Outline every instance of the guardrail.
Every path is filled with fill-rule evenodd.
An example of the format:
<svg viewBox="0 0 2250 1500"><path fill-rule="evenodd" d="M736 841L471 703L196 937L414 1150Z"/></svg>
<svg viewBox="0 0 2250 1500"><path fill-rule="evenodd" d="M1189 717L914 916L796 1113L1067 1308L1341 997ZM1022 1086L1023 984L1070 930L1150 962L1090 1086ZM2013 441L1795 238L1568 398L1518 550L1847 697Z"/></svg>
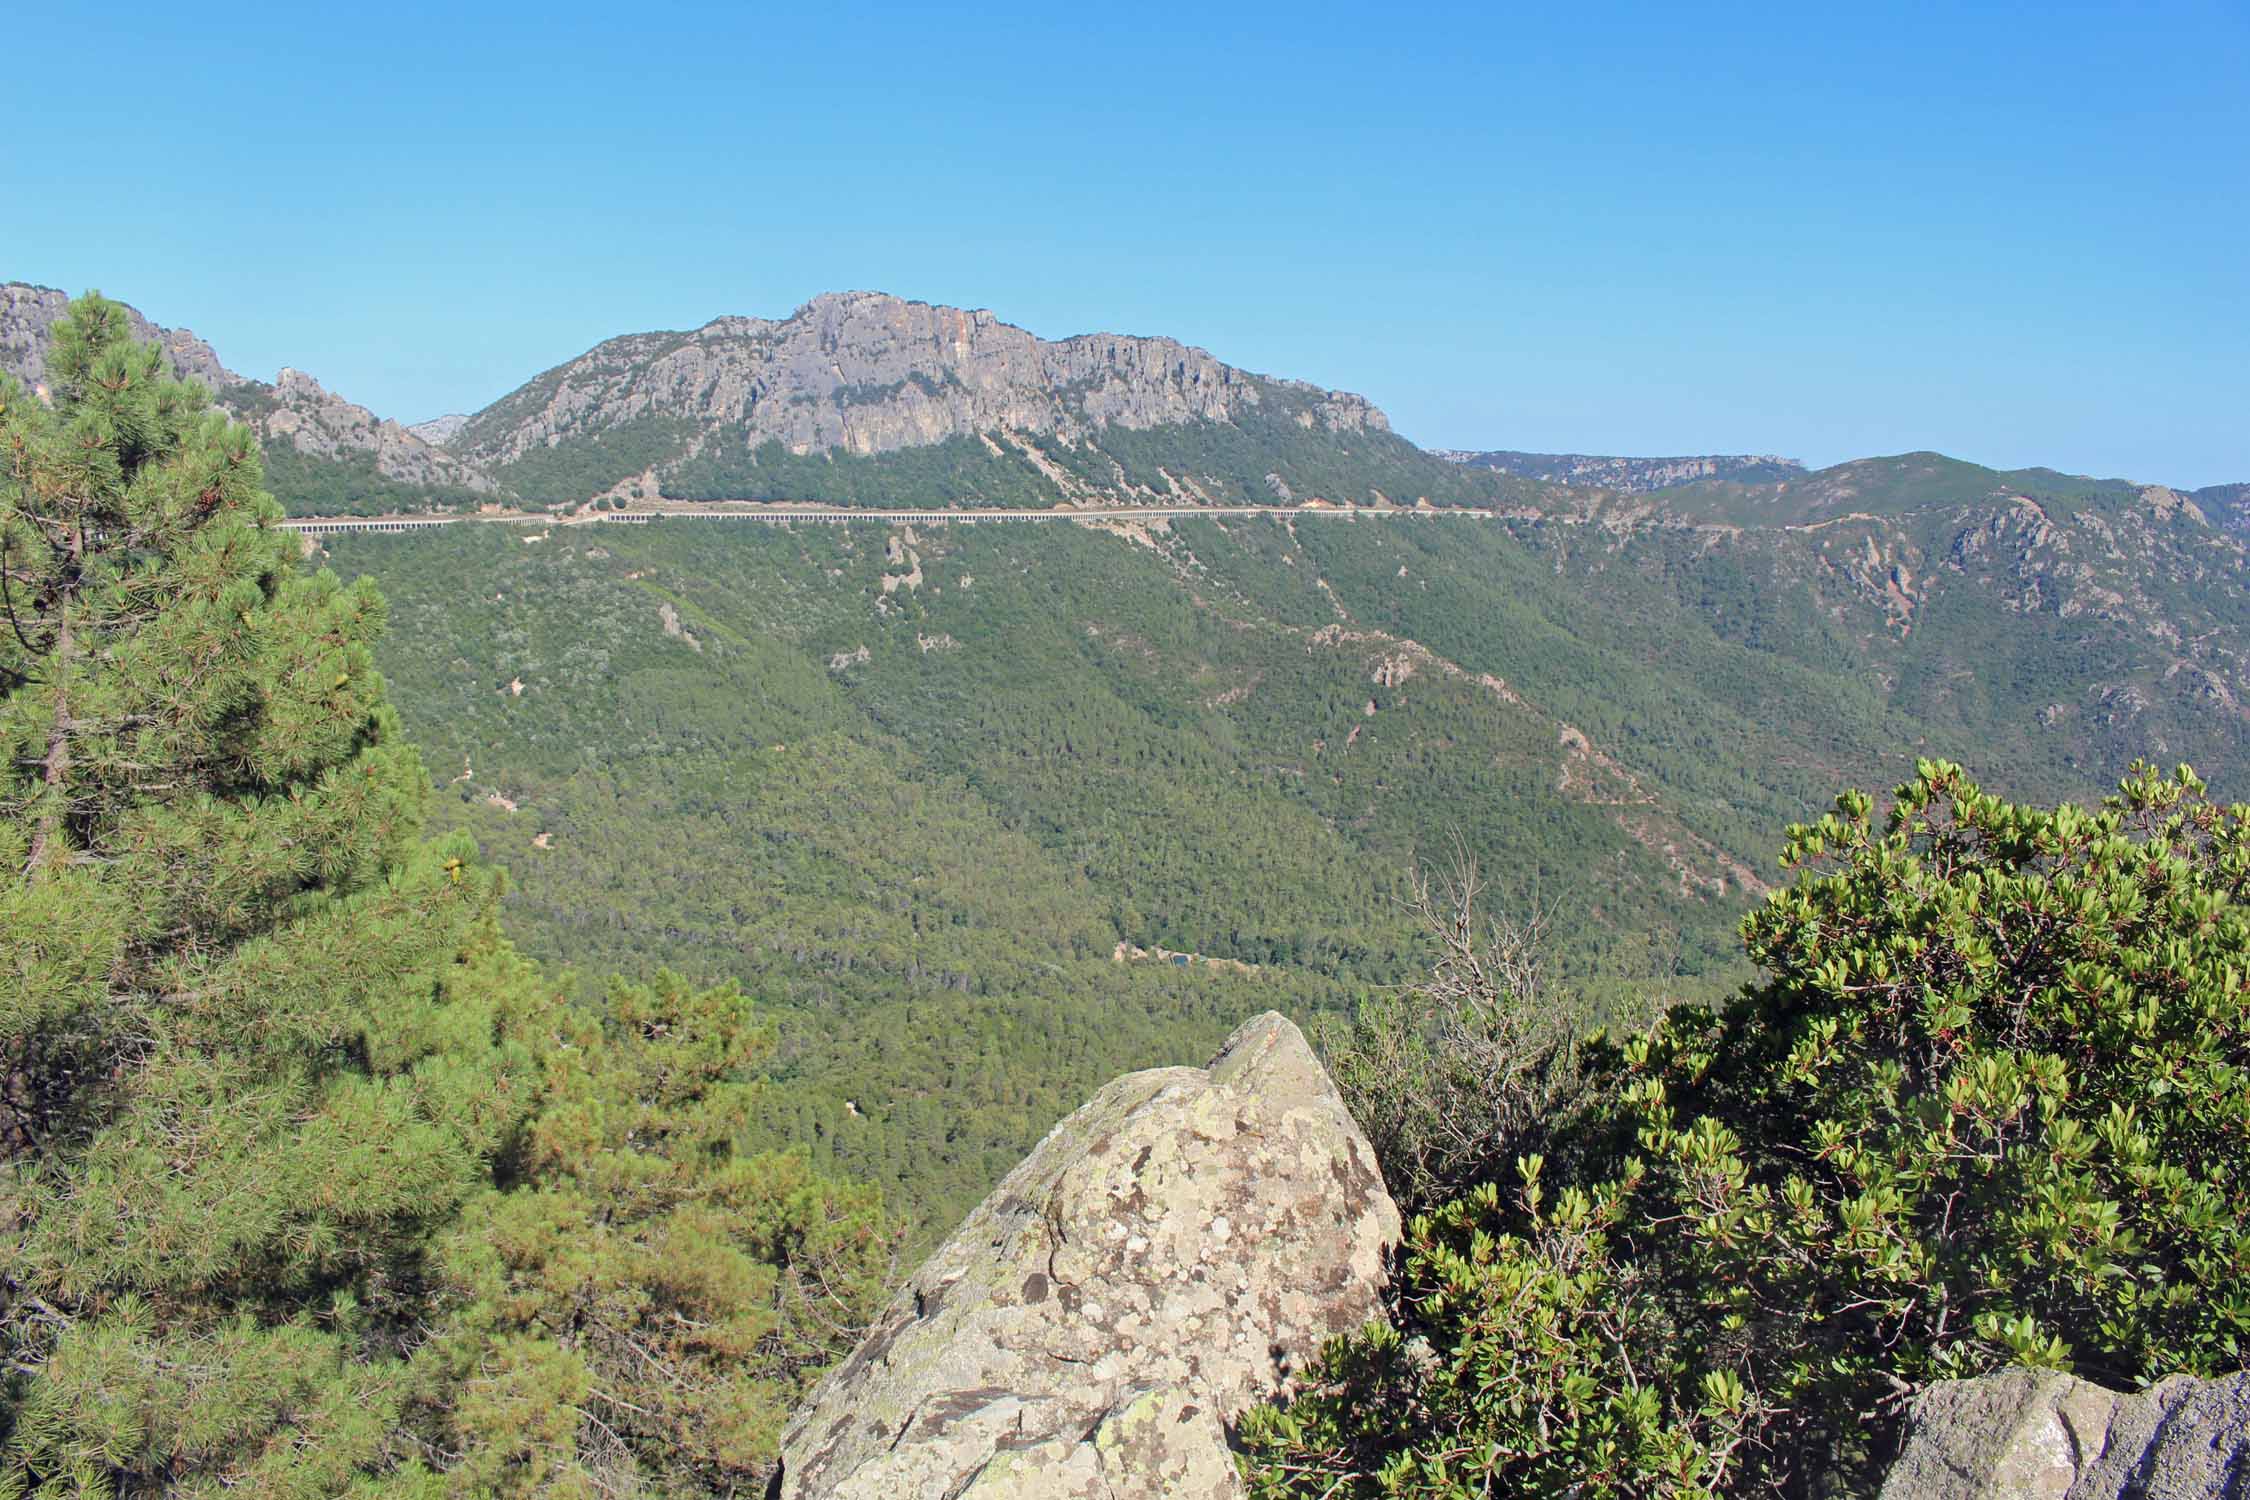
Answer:
<svg viewBox="0 0 2250 1500"><path fill-rule="evenodd" d="M277 523L280 528L315 536L342 533L402 533L449 525L465 520L493 518L448 516L443 517L387 518L290 518Z"/></svg>
<svg viewBox="0 0 2250 1500"><path fill-rule="evenodd" d="M891 524L966 525L1013 521L1084 522L1275 516L1294 518L1460 515L1491 519L1493 510L1459 507L1425 510L1404 508L1251 506L1237 507L1123 507L1101 510L838 510L783 507L754 511L712 509L602 512L588 517L517 515L460 515L413 517L297 517L278 521L278 527L311 536L347 534L399 534L468 522L535 525L642 524L662 520L734 520L773 524L797 522L825 523L878 522Z"/></svg>

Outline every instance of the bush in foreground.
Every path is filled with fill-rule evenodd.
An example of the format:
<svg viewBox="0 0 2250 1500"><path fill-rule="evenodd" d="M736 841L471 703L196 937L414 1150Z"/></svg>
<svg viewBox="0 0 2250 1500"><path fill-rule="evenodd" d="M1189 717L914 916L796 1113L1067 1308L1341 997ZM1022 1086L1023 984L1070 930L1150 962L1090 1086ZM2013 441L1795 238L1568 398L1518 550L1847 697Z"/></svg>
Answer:
<svg viewBox="0 0 2250 1500"><path fill-rule="evenodd" d="M1983 792L1952 764L1924 762L1879 823L1870 796L1847 793L1828 817L1790 830L1783 860L1798 876L1745 922L1746 947L1765 975L1726 1010L1675 1009L1644 1035L1590 1049L1595 1098L1554 1134L1582 1166L1556 1185L1536 1157L1410 1225L1396 1330L1372 1330L1330 1348L1303 1399L1245 1421L1253 1490L1261 1496L1478 1495L1512 1488L1593 1495L1865 1494L1877 1483L1908 1397L1925 1384L2017 1364L2062 1368L2117 1387L2244 1367L2250 1336L2250 808L2216 806L2191 772L2136 771L2100 809L2018 807Z"/></svg>

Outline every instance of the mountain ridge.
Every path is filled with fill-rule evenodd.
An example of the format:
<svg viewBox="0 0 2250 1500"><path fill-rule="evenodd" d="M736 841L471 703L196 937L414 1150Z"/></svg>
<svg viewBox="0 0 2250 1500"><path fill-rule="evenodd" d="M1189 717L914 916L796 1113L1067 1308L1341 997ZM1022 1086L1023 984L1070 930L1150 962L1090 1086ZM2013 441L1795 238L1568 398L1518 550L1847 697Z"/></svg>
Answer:
<svg viewBox="0 0 2250 1500"><path fill-rule="evenodd" d="M1503 450L1430 449L1434 455L1459 464L1572 486L1611 489L1626 493L1644 493L1705 479L1768 480L1805 472L1801 461L1773 455L1703 455L1664 457L1630 457L1584 454L1561 454Z"/></svg>
<svg viewBox="0 0 2250 1500"><path fill-rule="evenodd" d="M1390 438L1389 420L1365 397L1241 370L1179 340L1100 332L1046 341L984 309L957 309L872 291L822 293L781 319L727 315L690 330L623 334L547 371L470 417L449 439L451 449L528 489L555 490L565 471L578 488L599 491L631 481L641 497L838 499L836 494L782 494L790 481L833 489L804 460L874 461L955 444L948 485L964 498L1064 500L1136 492L1200 498L1208 475L1137 472L1108 435L1216 424L1237 429L1277 408L1305 434ZM1275 496L1287 489L1285 428L1262 442L1272 461L1256 480Z"/></svg>
<svg viewBox="0 0 2250 1500"><path fill-rule="evenodd" d="M2001 471L1928 452L1863 459L1808 472L1796 459L1750 454L1642 458L1497 450L1424 450L1398 435L1366 396L1244 370L1177 338L1093 332L1047 341L985 309L963 309L866 290L820 293L781 319L727 314L690 329L621 334L541 373L480 410L403 425L344 399L301 370L284 367L270 383L237 374L192 330L163 328L128 307L137 334L161 344L176 371L210 384L219 405L254 428L266 445L269 484L293 514L367 514L511 504L552 509L669 500L770 499L865 507L911 503L941 507L1340 502L1479 506L1613 521L1792 526L1956 502L2069 504L2162 491L2233 534L2250 536L2250 485L2218 485L2191 492L2033 469ZM49 333L69 299L54 287L0 284L0 368L38 387Z"/></svg>
<svg viewBox="0 0 2250 1500"><path fill-rule="evenodd" d="M456 507L499 496L499 487L477 467L459 461L406 428L336 394L307 373L285 365L271 383L244 376L226 366L211 345L187 329L164 329L129 304L123 304L137 339L159 345L176 376L201 380L221 408L253 428L265 446L269 481L277 492L300 502L294 509L324 500L379 498L386 503ZM69 293L27 282L0 283L0 372L11 373L41 394L52 327L68 311Z"/></svg>

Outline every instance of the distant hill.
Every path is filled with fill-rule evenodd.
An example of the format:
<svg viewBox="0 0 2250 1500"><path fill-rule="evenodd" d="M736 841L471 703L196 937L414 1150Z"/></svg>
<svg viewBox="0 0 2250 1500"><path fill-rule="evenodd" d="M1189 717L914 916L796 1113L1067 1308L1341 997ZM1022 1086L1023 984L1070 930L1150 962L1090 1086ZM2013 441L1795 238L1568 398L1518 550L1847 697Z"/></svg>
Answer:
<svg viewBox="0 0 2250 1500"><path fill-rule="evenodd" d="M428 444L443 447L469 422L467 414L453 413L409 425L408 431Z"/></svg>
<svg viewBox="0 0 2250 1500"><path fill-rule="evenodd" d="M2042 467L2000 471L1930 451L1852 461L1774 481L1754 483L1713 478L1651 492L1650 499L1681 519L1755 526L1803 526L1854 515L1896 516L1943 506L1978 505L2007 506L2021 499L2031 499L2053 512L2068 513L2094 502L2130 505L2145 498L2164 507L2194 506L2191 500L2162 486L2068 474Z"/></svg>
<svg viewBox="0 0 2250 1500"><path fill-rule="evenodd" d="M2191 499L2208 514L2213 523L2238 534L2250 535L2250 483L2233 483L2206 487L2192 492Z"/></svg>
<svg viewBox="0 0 2250 1500"><path fill-rule="evenodd" d="M163 329L130 308L137 337L161 344L177 374L205 382L223 409L256 429L264 445L269 487L293 514L326 514L460 508L498 497L498 487L480 468L453 458L395 422L385 420L331 392L305 373L284 367L271 384L242 376L226 367L210 345L186 329ZM13 282L0 285L0 370L41 388L52 326L65 313L70 295L57 289Z"/></svg>
<svg viewBox="0 0 2250 1500"><path fill-rule="evenodd" d="M1714 455L1647 458L1499 451L1437 450L1434 456L1469 466L1562 485L1608 489L1628 493L1643 493L1712 478L1743 484L1785 479L1804 471L1798 460L1766 455Z"/></svg>

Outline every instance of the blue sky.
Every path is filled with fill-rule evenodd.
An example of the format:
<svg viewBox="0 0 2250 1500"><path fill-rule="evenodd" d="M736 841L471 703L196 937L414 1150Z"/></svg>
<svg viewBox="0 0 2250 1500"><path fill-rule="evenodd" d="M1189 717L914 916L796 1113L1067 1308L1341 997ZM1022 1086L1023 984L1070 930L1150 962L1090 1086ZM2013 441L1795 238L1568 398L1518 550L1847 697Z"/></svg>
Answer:
<svg viewBox="0 0 2250 1500"><path fill-rule="evenodd" d="M476 406L609 335L739 313L779 316L821 290L861 287L992 310L1047 337L1099 329L1175 335L1244 366L1366 392L1425 445L1637 453L1776 451L1818 463L1914 448L2190 485L2250 479L2250 6L2240 0L2088 6L1288 5L682 5L623 6L111 6L20 8L8 21L10 143L0 158L0 277L103 290L204 335L244 374L295 364L382 413L410 419Z"/></svg>

